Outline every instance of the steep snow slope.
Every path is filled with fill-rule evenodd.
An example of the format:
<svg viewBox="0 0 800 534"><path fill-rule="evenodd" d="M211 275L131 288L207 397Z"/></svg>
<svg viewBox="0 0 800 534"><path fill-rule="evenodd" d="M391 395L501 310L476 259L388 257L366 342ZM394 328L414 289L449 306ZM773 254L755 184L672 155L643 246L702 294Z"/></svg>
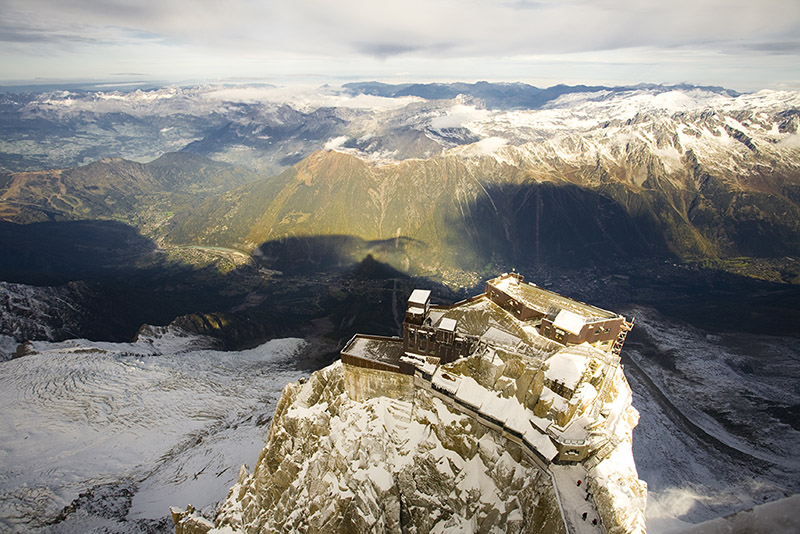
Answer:
<svg viewBox="0 0 800 534"><path fill-rule="evenodd" d="M293 359L305 342L297 339L274 340L251 350L233 353L191 349L199 340L154 332L150 337L131 344L95 343L80 339L60 343L34 342L35 353L0 364L0 404L4 409L0 427L0 530L26 532L42 529L54 532L84 532L93 528L115 532L139 532L143 529L171 529L168 505L192 503L211 513L236 478L236 467L247 458L254 458L261 449L277 397L286 382L299 379L304 373L296 369Z"/></svg>

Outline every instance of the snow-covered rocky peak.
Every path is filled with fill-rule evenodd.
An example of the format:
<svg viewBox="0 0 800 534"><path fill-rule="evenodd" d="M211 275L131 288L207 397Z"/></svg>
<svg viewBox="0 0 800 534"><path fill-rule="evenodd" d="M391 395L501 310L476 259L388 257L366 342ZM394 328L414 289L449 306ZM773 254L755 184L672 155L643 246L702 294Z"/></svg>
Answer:
<svg viewBox="0 0 800 534"><path fill-rule="evenodd" d="M288 532L594 532L602 526L608 532L643 532L646 485L638 479L631 451L631 433L639 414L630 406L631 392L622 372L615 373L606 387L590 396L588 390L593 371L587 367L577 375L574 386L581 390L568 403L548 389L545 374L560 375L559 361L541 370L519 358L483 353L441 367L426 387L424 381L409 390L408 381L392 373L366 376L371 372L338 362L312 375L309 380L287 385L279 402L268 440L251 475L244 467L217 517L214 533L279 531ZM592 428L592 438L606 444L590 463L555 465L545 461L558 453L548 437L533 428L533 420L545 429L554 421L585 420ZM207 532L211 526L193 513L173 511L178 533ZM442 394L447 382L463 384L464 400L450 399ZM516 433L535 443L533 449L495 424L501 418ZM600 413L589 413L598 394L608 396ZM364 394L377 384L388 396Z"/></svg>
<svg viewBox="0 0 800 534"><path fill-rule="evenodd" d="M769 164L774 171L784 167L796 169L800 166L800 137L797 129L800 110L800 93L767 91L736 97L695 89L664 92L641 90L619 93L579 93L562 96L542 109L495 112L466 122L462 125L480 139L503 139L506 143L497 143L496 157L502 161L524 165L529 168L551 173L562 165L602 165L611 170L628 167L641 161L645 153L668 173L685 170L685 157L690 152L704 164L726 174L732 171L753 171L757 166ZM460 146L454 153L473 155Z"/></svg>
<svg viewBox="0 0 800 534"><path fill-rule="evenodd" d="M337 363L314 374L307 382L287 385L279 402L267 444L251 475L243 471L216 519L217 532L259 532L267 530L290 532L401 532L492 531L502 525L519 532L563 532L563 524L550 479L516 447L509 447L503 436L450 409L445 403L421 389L413 399L405 400L377 397L361 402L350 399L345 390L343 364Z"/></svg>

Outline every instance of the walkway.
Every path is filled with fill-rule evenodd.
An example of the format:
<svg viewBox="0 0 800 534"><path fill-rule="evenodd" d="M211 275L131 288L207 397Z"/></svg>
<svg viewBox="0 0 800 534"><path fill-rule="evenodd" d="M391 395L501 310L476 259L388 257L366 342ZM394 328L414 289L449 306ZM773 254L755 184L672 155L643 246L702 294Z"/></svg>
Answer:
<svg viewBox="0 0 800 534"><path fill-rule="evenodd" d="M550 468L557 490L568 528L568 532L576 534L598 534L605 532L591 497L586 501L587 491L587 473L582 465L559 465L551 464ZM592 525L592 519L597 519L598 525ZM582 513L587 513L586 520L582 520ZM578 479L582 482L581 486L577 486Z"/></svg>

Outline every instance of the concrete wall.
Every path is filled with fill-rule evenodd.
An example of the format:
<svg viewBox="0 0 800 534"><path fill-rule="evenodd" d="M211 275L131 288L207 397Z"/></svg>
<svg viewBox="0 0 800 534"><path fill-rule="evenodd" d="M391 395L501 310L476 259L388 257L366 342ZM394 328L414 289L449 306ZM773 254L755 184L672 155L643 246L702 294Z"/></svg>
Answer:
<svg viewBox="0 0 800 534"><path fill-rule="evenodd" d="M383 396L403 400L411 400L414 395L414 376L387 371L369 369L352 365L343 364L345 388L349 397L355 401L362 402L368 399Z"/></svg>
<svg viewBox="0 0 800 534"><path fill-rule="evenodd" d="M557 329L553 326L552 321L546 318L543 319L540 328L540 332L543 336L554 340L564 344L579 344L585 341L591 344L596 345L605 342L613 342L617 338L623 321L622 317L615 318L584 324L579 334L574 334L567 332L563 332L563 334L558 334Z"/></svg>

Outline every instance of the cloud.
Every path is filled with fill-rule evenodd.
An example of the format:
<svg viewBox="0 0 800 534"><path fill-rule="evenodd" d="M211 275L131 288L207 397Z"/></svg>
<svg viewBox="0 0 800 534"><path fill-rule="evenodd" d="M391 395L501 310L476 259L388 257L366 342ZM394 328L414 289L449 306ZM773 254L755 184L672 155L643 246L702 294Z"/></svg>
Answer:
<svg viewBox="0 0 800 534"><path fill-rule="evenodd" d="M305 111L322 107L327 107L374 110L379 109L391 110L404 107L422 99L415 97L392 98L361 94L353 96L341 90L332 88L326 89L315 86L246 86L230 87L226 86L213 89L203 93L203 98L216 101L250 103L269 102L276 104L289 104L297 109Z"/></svg>
<svg viewBox="0 0 800 534"><path fill-rule="evenodd" d="M378 57L386 57L414 52L420 49L418 47L405 44L395 43L358 43L355 45L357 50L361 53Z"/></svg>
<svg viewBox="0 0 800 534"><path fill-rule="evenodd" d="M323 54L351 53L385 57L401 54L433 52L448 55L490 56L582 51L643 46L684 46L695 42L715 46L747 42L761 43L767 47L782 35L796 35L800 25L800 4L781 0L763 0L756 4L748 0L678 0L668 3L611 0L546 2L487 2L451 0L393 2L377 4L360 0L297 0L290 2L270 2L190 0L159 1L149 0L8 0L4 9L5 31L10 32L16 27L37 27L42 32L88 38L116 27L122 32L139 31L175 42L231 48L262 46L271 51ZM22 39L32 39L23 32L16 34Z"/></svg>
<svg viewBox="0 0 800 534"><path fill-rule="evenodd" d="M508 144L507 140L503 138L494 136L482 139L472 144L459 146L452 149L453 152L469 156L487 156L491 155L504 146Z"/></svg>
<svg viewBox="0 0 800 534"><path fill-rule="evenodd" d="M483 155L489 155L495 152L500 148L508 143L506 139L498 137L488 137L477 142L472 145L477 153Z"/></svg>
<svg viewBox="0 0 800 534"><path fill-rule="evenodd" d="M341 147L350 139L346 136L340 136L338 137L332 138L325 143L324 148L326 150L333 150Z"/></svg>
<svg viewBox="0 0 800 534"><path fill-rule="evenodd" d="M474 108L476 107L458 104L450 108L445 115L439 116L432 119L430 123L431 128L439 130L440 129L457 128L461 127L470 122L486 119L490 115L490 111Z"/></svg>
<svg viewBox="0 0 800 534"><path fill-rule="evenodd" d="M1 0L3 16L0 25L0 71L28 72L34 67L25 63L25 56L53 56L50 67L67 69L64 60L77 64L89 57L98 65L105 57L106 73L119 70L113 63L124 62L126 69L154 72L146 62L164 63L164 70L201 72L216 69L213 75L260 74L293 69L295 73L319 73L326 62L331 72L358 72L367 77L366 67L383 72L373 59L389 63L386 72L408 71L420 76L422 63L431 64L423 74L434 76L443 69L435 62L445 62L451 71L453 61L492 72L511 61L528 65L516 78L542 74L532 68L545 61L570 61L570 56L615 52L622 62L630 50L673 51L670 62L698 66L698 60L691 57L699 51L732 56L746 51L753 67L763 69L758 57L798 56L797 36L800 32L800 3L781 0L675 0L661 3L632 0L497 0L412 0L377 3L365 0L303 0L263 2L244 0L35 0ZM705 70L730 67L714 63L705 65ZM513 70L505 69L506 77L515 76Z"/></svg>

